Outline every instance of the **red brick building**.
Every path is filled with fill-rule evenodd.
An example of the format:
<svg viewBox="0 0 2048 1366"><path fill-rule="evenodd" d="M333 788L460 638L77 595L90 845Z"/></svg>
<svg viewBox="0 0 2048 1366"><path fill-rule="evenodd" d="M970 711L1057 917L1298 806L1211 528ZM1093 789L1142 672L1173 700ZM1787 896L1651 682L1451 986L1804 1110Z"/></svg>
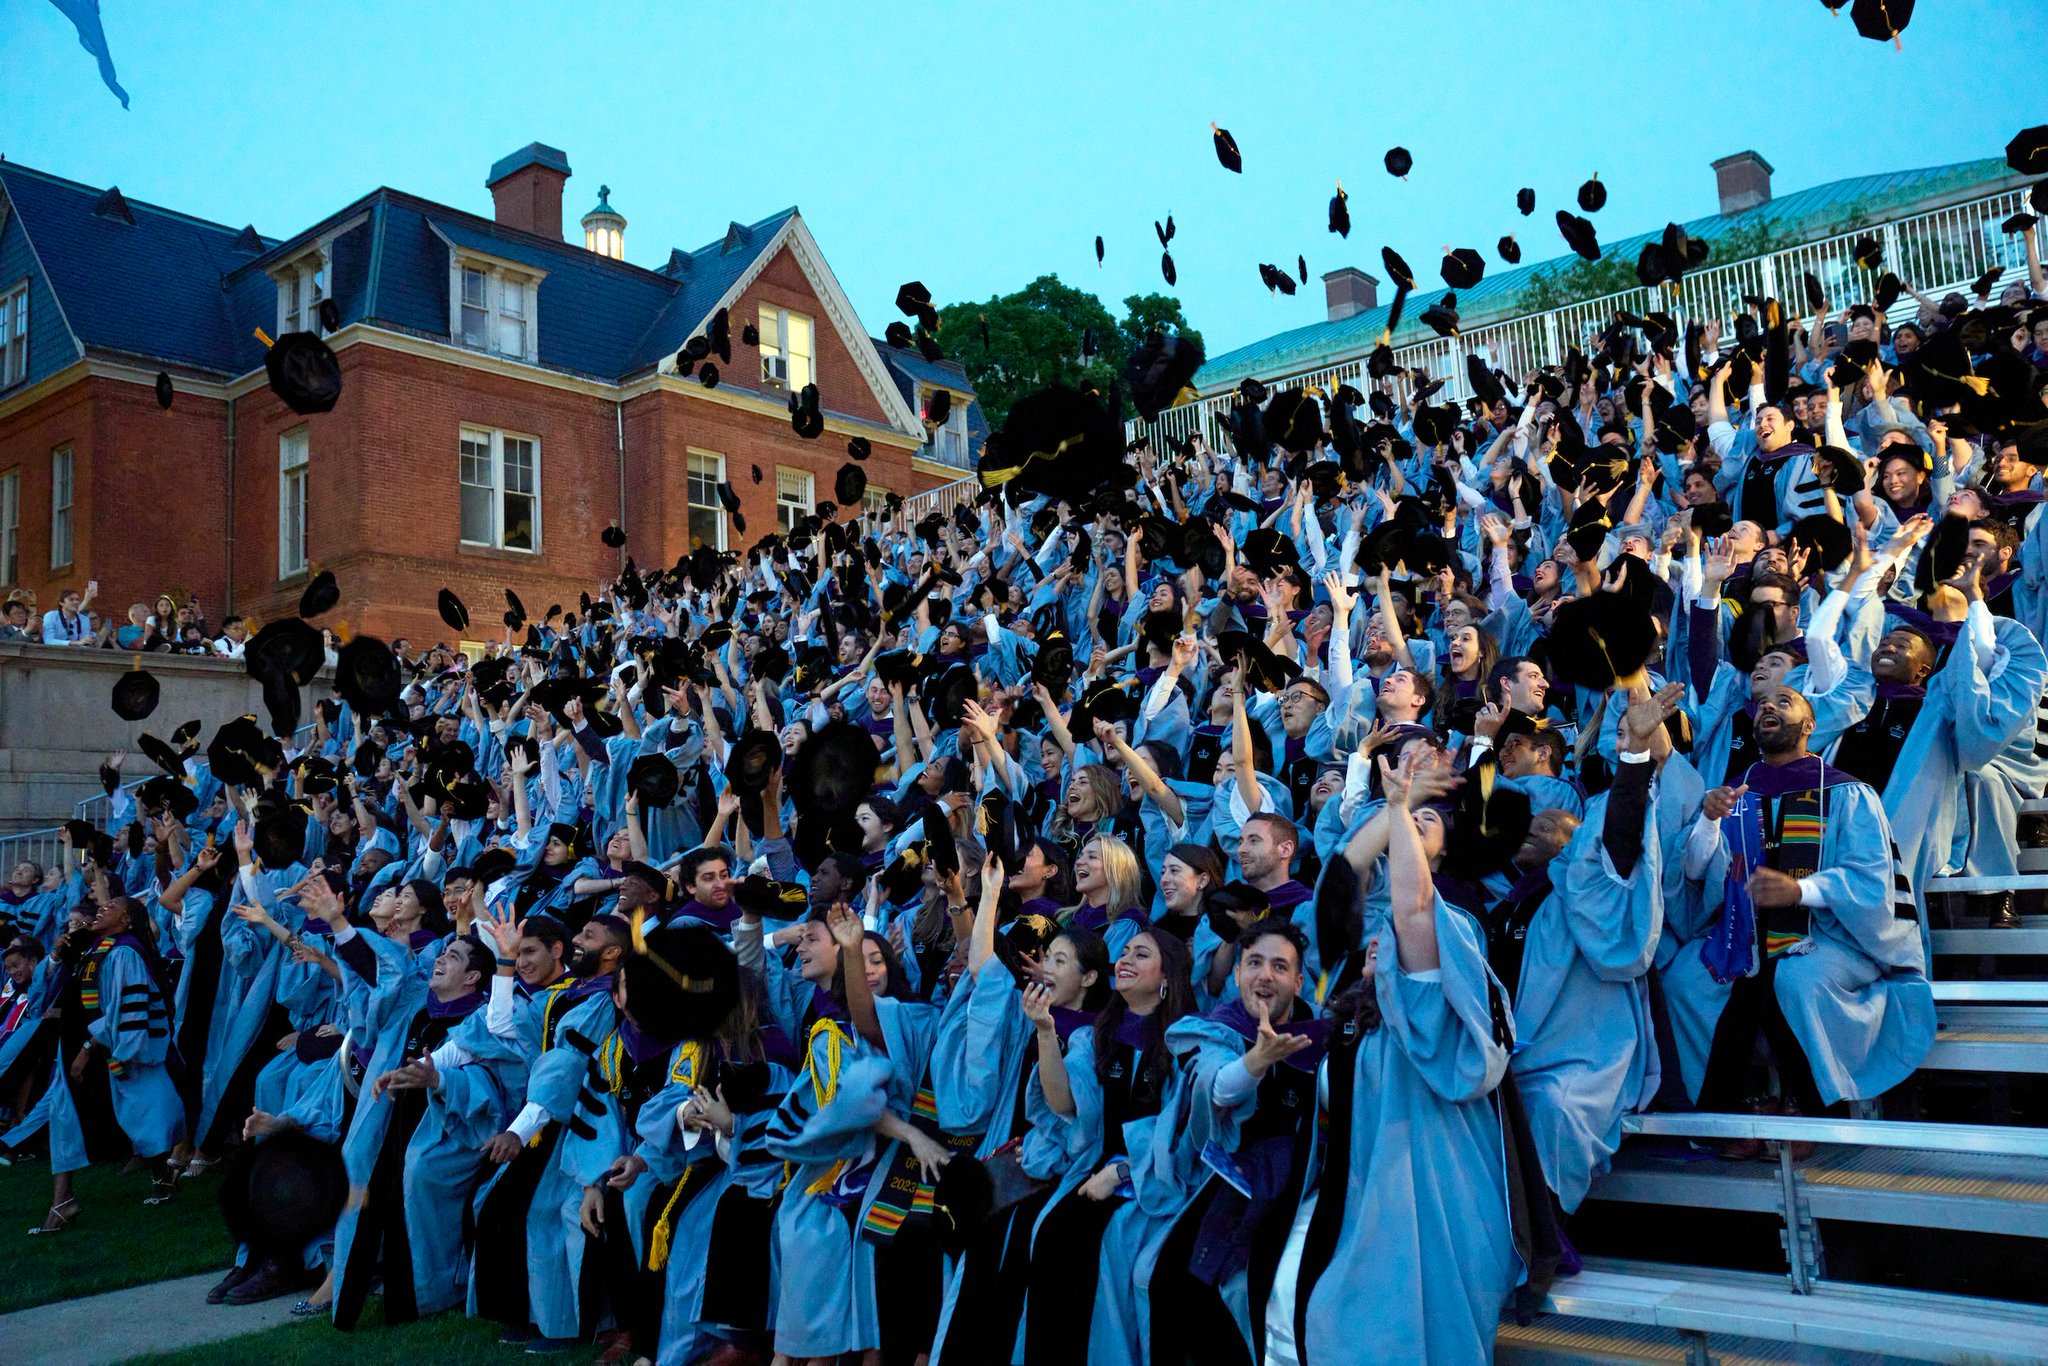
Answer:
<svg viewBox="0 0 2048 1366"><path fill-rule="evenodd" d="M869 495L909 494L959 478L960 443L928 434L913 404L933 378L872 341L795 208L743 226L652 271L619 260L626 223L604 196L583 220L584 246L561 239L566 156L535 143L491 168L492 219L383 188L285 240L224 227L0 161L0 593L26 587L48 608L62 590L99 580L98 610L115 616L165 590L196 594L213 622L234 611L262 620L291 611L309 574L331 568L343 588L335 618L380 635L443 639L435 590L450 585L477 613L476 637L490 635L506 586L535 613L615 573L621 557L598 534L617 521L640 564L670 564L700 541L740 549L827 498L851 437L867 438ZM323 302L338 314L325 337L342 364L343 395L332 413L300 417L270 392L256 334L319 328ZM730 313L733 354L714 389L677 372L677 351L722 307ZM807 442L790 428L788 394L816 382L827 431ZM745 533L729 523L715 492L727 480L740 497ZM151 391L160 370L177 389L168 411Z"/></svg>

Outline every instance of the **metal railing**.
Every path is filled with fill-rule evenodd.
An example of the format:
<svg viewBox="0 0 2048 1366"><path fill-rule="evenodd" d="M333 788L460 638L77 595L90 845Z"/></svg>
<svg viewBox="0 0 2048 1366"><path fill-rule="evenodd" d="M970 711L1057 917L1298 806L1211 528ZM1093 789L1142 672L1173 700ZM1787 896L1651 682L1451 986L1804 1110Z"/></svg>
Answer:
<svg viewBox="0 0 2048 1366"><path fill-rule="evenodd" d="M25 860L33 861L46 870L62 861L64 846L59 843L62 825L0 835L0 877Z"/></svg>
<svg viewBox="0 0 2048 1366"><path fill-rule="evenodd" d="M977 496L981 484L977 476L970 475L964 478L907 496L904 500L904 511L912 522L934 512L950 514L954 507Z"/></svg>
<svg viewBox="0 0 2048 1366"><path fill-rule="evenodd" d="M1884 266L1931 298L1963 289L1994 266L2023 279L2026 265L2022 239L2000 232L2000 222L2026 207L2027 190L2016 189L1880 224L1875 223L1768 254L1705 268L1687 275L1676 288L1634 288L1548 310L1487 322L1462 331L1456 338L1416 338L1393 348L1398 366L1446 380L1438 400L1463 400L1471 395L1463 356L1476 352L1496 368L1518 377L1538 367L1558 365L1572 345L1586 351L1617 312L1668 311L1682 328L1694 321L1718 320L1727 339L1746 296L1776 297L1796 316L1805 312L1803 276L1812 272L1835 310L1870 297L1876 277L1855 264L1851 247L1863 235L1877 235L1884 248ZM1164 412L1152 423L1128 423L1129 435L1181 440L1200 432L1213 449L1229 450L1224 428L1236 392L1233 388ZM1365 342L1356 353L1318 367L1260 376L1270 386L1314 385L1328 391L1347 382L1365 392L1364 365L1373 343ZM1920 305L1907 293L1888 312L1893 325L1914 319Z"/></svg>

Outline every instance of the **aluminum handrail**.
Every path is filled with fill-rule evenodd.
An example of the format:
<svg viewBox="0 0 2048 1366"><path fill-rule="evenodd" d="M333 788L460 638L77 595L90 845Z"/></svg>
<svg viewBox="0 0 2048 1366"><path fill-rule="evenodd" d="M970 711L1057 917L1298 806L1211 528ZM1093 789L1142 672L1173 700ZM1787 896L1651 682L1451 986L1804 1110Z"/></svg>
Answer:
<svg viewBox="0 0 2048 1366"><path fill-rule="evenodd" d="M1915 1149L2026 1157L2048 1157L2048 1129L2018 1127L1734 1114L1655 1114L1624 1116L1623 1133L1722 1140L1761 1139L1897 1149Z"/></svg>

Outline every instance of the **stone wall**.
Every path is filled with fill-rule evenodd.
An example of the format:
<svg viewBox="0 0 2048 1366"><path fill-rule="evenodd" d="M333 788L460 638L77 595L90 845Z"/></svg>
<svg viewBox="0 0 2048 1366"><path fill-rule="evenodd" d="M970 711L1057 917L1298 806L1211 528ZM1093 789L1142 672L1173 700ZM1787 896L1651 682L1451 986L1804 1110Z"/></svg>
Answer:
<svg viewBox="0 0 2048 1366"><path fill-rule="evenodd" d="M160 682L162 697L156 713L141 723L125 722L110 709L111 688L137 657L121 651L0 643L0 832L48 826L70 817L77 802L102 791L96 772L106 753L128 750L123 780L146 777L156 771L136 746L136 738L147 729L163 738L189 719L203 723L202 741L219 724L252 712L268 724L259 686L239 661L157 654L139 657ZM332 691L324 678L305 689L303 721L311 722L313 700Z"/></svg>

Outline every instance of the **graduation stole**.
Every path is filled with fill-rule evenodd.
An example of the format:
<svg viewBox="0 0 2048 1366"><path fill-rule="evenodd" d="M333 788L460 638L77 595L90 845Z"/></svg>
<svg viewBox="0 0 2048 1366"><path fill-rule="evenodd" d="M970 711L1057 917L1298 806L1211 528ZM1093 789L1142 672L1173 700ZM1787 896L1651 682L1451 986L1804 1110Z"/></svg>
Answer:
<svg viewBox="0 0 2048 1366"><path fill-rule="evenodd" d="M1788 793L1765 804L1776 824L1775 838L1765 839L1766 865L1795 878L1804 878L1818 871L1825 825L1822 788ZM1765 956L1775 959L1809 936L1810 917L1803 906L1769 910L1763 918Z"/></svg>
<svg viewBox="0 0 2048 1366"><path fill-rule="evenodd" d="M651 1231L646 1268L653 1272L664 1269L671 1254L675 1226L682 1199L697 1168L694 1163L685 1167ZM695 1089L698 1077L702 1074L706 1050L703 1042L689 1039L680 1046L668 1077L671 1082Z"/></svg>
<svg viewBox="0 0 2048 1366"><path fill-rule="evenodd" d="M907 1223L929 1224L937 1216L936 1182L925 1180L917 1157L907 1145L901 1145L884 1178L883 1187L872 1202L860 1228L863 1234L883 1243L889 1241ZM910 1122L956 1155L970 1155L982 1140L981 1134L957 1135L942 1132L928 1065L925 1081L914 1097Z"/></svg>
<svg viewBox="0 0 2048 1366"><path fill-rule="evenodd" d="M118 936L109 935L98 940L86 956L80 968L80 1004L85 1010L97 1012L100 1008L101 996L98 983L101 966L109 951L115 946Z"/></svg>

